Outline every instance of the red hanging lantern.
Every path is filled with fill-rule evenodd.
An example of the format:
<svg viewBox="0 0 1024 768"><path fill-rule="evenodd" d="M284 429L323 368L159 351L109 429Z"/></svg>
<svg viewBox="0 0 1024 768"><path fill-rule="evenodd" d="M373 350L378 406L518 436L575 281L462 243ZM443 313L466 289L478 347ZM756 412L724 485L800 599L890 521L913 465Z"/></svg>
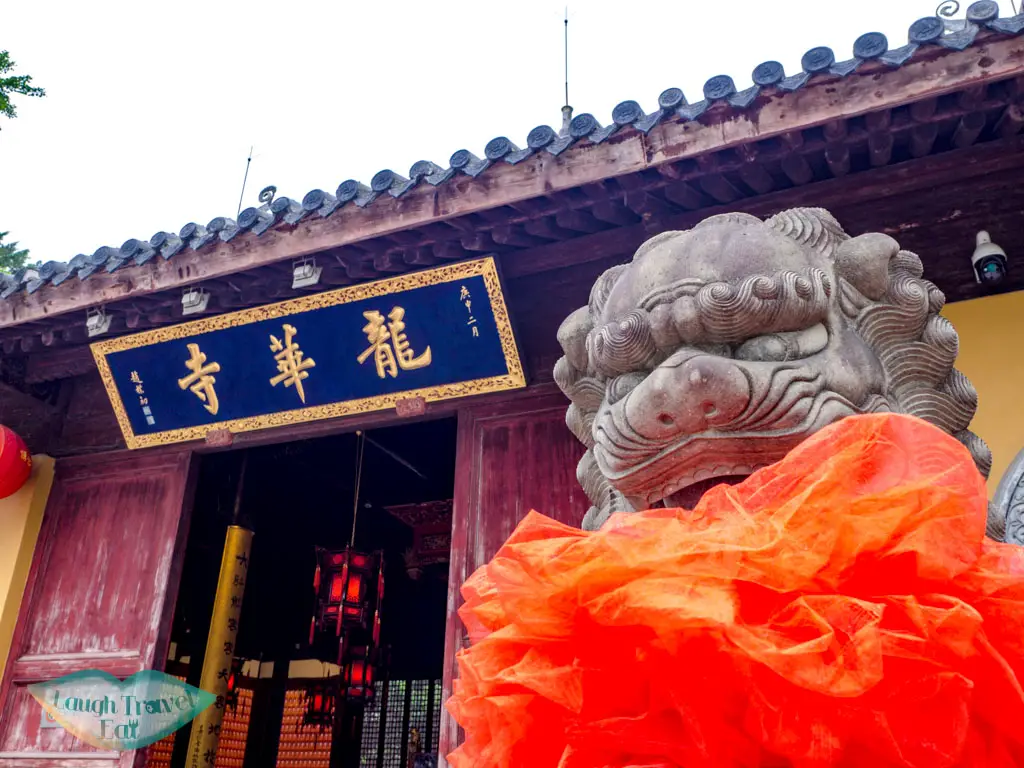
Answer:
<svg viewBox="0 0 1024 768"><path fill-rule="evenodd" d="M374 697L374 684L375 672L372 660L372 649L365 647L354 647L350 646L345 655L342 673L343 694L347 700L362 703L369 703Z"/></svg>
<svg viewBox="0 0 1024 768"><path fill-rule="evenodd" d="M309 685L305 693L305 704L306 708L302 722L303 729L308 726L315 727L322 731L332 727L334 722L337 694L336 683L329 678L324 678Z"/></svg>
<svg viewBox="0 0 1024 768"><path fill-rule="evenodd" d="M20 436L6 426L0 426L0 499L5 498L13 494L23 486L30 476L32 467L32 458L25 443Z"/></svg>
<svg viewBox="0 0 1024 768"><path fill-rule="evenodd" d="M366 554L349 549L338 551L317 549L318 566L314 576L314 590L316 594L316 604L310 627L310 645L322 653L325 661L338 662L343 651L345 633L371 630L379 610L379 602L382 589L382 557L380 553ZM330 648L335 648L337 652L330 653Z"/></svg>
<svg viewBox="0 0 1024 768"><path fill-rule="evenodd" d="M313 580L316 604L310 627L310 647L315 656L326 662L338 664L341 668L337 696L350 704L363 705L374 699L376 680L381 672L383 655L380 649L381 609L384 592L384 560L382 552L367 554L348 549L339 551L317 549L317 567ZM309 717L316 720L319 709L315 692L308 706Z"/></svg>

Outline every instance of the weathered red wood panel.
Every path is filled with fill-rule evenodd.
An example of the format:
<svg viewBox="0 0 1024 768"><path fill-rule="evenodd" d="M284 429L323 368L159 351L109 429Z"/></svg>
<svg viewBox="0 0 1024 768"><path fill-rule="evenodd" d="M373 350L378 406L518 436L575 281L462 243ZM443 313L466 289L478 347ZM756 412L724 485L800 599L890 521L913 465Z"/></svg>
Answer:
<svg viewBox="0 0 1024 768"><path fill-rule="evenodd" d="M473 571L487 562L531 509L572 525L579 525L589 504L575 477L576 465L585 450L564 424L567 399L551 385L504 400L459 411L458 461L453 514L452 556L450 569L443 694L446 701L451 695L452 680L456 673L455 653L465 644L465 633L456 612L461 603L460 586ZM446 712L442 713L440 746L442 758L456 746L460 738L459 729Z"/></svg>
<svg viewBox="0 0 1024 768"><path fill-rule="evenodd" d="M182 563L194 477L191 454L179 450L139 454L115 453L57 461L56 475L34 558L4 680L0 690L0 766L54 768L88 764L92 768L129 768L136 759L135 753L100 752L70 736L64 729L40 729L40 708L24 686L84 669L102 669L123 678L143 669L163 667Z"/></svg>

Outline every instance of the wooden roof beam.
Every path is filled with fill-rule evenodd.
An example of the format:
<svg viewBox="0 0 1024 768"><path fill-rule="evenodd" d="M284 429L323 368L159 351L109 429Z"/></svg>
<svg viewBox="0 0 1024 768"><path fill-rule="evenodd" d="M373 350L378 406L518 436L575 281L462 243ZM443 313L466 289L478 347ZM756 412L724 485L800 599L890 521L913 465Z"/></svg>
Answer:
<svg viewBox="0 0 1024 768"><path fill-rule="evenodd" d="M958 148L962 149L971 146L977 139L986 125L986 117L984 113L978 112L974 112L968 114L961 118L953 136L953 145Z"/></svg>
<svg viewBox="0 0 1024 768"><path fill-rule="evenodd" d="M912 157L917 158L922 158L930 153L938 134L938 125L934 123L927 123L914 127L911 131L909 146Z"/></svg>
<svg viewBox="0 0 1024 768"><path fill-rule="evenodd" d="M608 200L594 203L589 209L593 216L600 221L617 226L625 226L635 224L639 220L639 216L630 211L627 207L615 201Z"/></svg>
<svg viewBox="0 0 1024 768"><path fill-rule="evenodd" d="M758 144L753 143L740 146L737 151L744 164L738 169L738 174L744 183L751 189L754 194L767 194L775 188L775 182L771 175L759 161L760 154ZM846 121L840 121L844 126Z"/></svg>
<svg viewBox="0 0 1024 768"><path fill-rule="evenodd" d="M426 265L429 257L442 261L452 261L467 258L478 254L472 254L465 248L463 243L457 242L448 242L444 243L437 243L431 248L427 254L420 254L421 249L417 249L415 253L407 251L407 260L409 264Z"/></svg>
<svg viewBox="0 0 1024 768"><path fill-rule="evenodd" d="M871 133L868 138L869 159L872 167L879 167L888 165L891 159L894 142L894 138L891 132Z"/></svg>
<svg viewBox="0 0 1024 768"><path fill-rule="evenodd" d="M581 233L593 233L607 229L607 224L600 221L588 210L580 209L568 209L559 211L555 216L556 222L561 228Z"/></svg>
<svg viewBox="0 0 1024 768"><path fill-rule="evenodd" d="M938 98L928 98L915 102L909 106L909 113L914 121L922 123L926 122L932 118L936 111L938 104Z"/></svg>
<svg viewBox="0 0 1024 768"><path fill-rule="evenodd" d="M426 267L433 266L440 263L441 259L436 255L436 250L443 245L449 245L449 243L439 243L432 246L423 246L405 249L402 253L402 257L405 264L415 267ZM461 248L456 244L452 243L454 247L463 252Z"/></svg>
<svg viewBox="0 0 1024 768"><path fill-rule="evenodd" d="M523 227L527 234L546 239L547 240L563 240L575 237L577 233L571 230L562 228L556 221L554 215L542 218L534 219L523 223Z"/></svg>
<svg viewBox="0 0 1024 768"><path fill-rule="evenodd" d="M813 187L813 205L849 207L930 188L946 182L956 173L960 184L968 179L989 176L993 173L1024 167L1024 134L1009 140L990 143L942 154L917 163L906 163L878 168L847 177L816 182ZM505 256L502 260L503 274L511 278L632 253L647 237L643 224L638 224L578 238L572 241L551 244ZM707 216L732 211L746 212L761 216L791 207L809 204L809 188L792 186L760 197L747 198L731 205L714 207L668 217L661 223L668 229L686 230Z"/></svg>
<svg viewBox="0 0 1024 768"><path fill-rule="evenodd" d="M848 123L844 118L826 123L823 127L823 134L827 142L838 142L844 140L848 133Z"/></svg>
<svg viewBox="0 0 1024 768"><path fill-rule="evenodd" d="M511 247L520 248L531 247L543 244L546 240L534 236L527 233L521 225L508 225L495 227L490 233L496 243Z"/></svg>
<svg viewBox="0 0 1024 768"><path fill-rule="evenodd" d="M629 208L642 217L659 217L670 216L679 212L677 208L671 205L661 198L648 192L637 190L626 194L626 204Z"/></svg>
<svg viewBox="0 0 1024 768"><path fill-rule="evenodd" d="M697 210L708 205L709 201L704 196L685 181L676 181L666 185L661 191L665 198L672 203L682 209L687 210Z"/></svg>
<svg viewBox="0 0 1024 768"><path fill-rule="evenodd" d="M1024 124L1024 109L1018 104L1011 104L1005 109L995 125L995 129L996 134L1003 138L1008 138L1017 135Z"/></svg>
<svg viewBox="0 0 1024 768"><path fill-rule="evenodd" d="M699 180L699 184L702 190L714 200L719 203L730 203L740 199L745 196L719 171L719 162L717 156L713 154L707 154L697 158L697 165L704 174Z"/></svg>
<svg viewBox="0 0 1024 768"><path fill-rule="evenodd" d="M830 171L834 177L842 177L849 173L851 165L849 147L845 144L837 144L828 145L825 151L825 159Z"/></svg>

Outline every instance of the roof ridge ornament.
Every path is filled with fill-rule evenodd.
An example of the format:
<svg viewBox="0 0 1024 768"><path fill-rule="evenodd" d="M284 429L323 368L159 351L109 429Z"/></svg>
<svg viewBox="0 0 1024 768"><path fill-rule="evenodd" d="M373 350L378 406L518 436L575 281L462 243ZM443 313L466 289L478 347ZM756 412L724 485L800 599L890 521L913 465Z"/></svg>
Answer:
<svg viewBox="0 0 1024 768"><path fill-rule="evenodd" d="M960 10L960 3L956 0L943 0L937 7L935 11L935 16L941 20L947 33L955 32L963 30L967 24L967 19L956 19L955 16Z"/></svg>
<svg viewBox="0 0 1024 768"><path fill-rule="evenodd" d="M573 107L567 104L561 108L562 118L561 128L559 132L560 136L564 137L570 135L570 126L573 119Z"/></svg>

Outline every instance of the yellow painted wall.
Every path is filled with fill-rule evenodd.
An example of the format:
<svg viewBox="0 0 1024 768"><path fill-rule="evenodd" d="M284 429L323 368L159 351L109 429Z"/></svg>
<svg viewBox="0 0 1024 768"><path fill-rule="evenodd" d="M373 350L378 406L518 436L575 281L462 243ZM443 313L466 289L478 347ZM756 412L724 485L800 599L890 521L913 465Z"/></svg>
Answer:
<svg viewBox="0 0 1024 768"><path fill-rule="evenodd" d="M33 457L32 473L27 483L12 496L0 500L0 679L6 664L12 638L47 499L52 485L54 462L50 457L39 455Z"/></svg>
<svg viewBox="0 0 1024 768"><path fill-rule="evenodd" d="M994 494L999 481L1011 461L1024 446L1024 291L950 304L942 312L954 325L960 337L960 350L956 365L970 380L978 391L980 406L970 428L987 442L993 453L993 466L988 485L990 494Z"/></svg>

